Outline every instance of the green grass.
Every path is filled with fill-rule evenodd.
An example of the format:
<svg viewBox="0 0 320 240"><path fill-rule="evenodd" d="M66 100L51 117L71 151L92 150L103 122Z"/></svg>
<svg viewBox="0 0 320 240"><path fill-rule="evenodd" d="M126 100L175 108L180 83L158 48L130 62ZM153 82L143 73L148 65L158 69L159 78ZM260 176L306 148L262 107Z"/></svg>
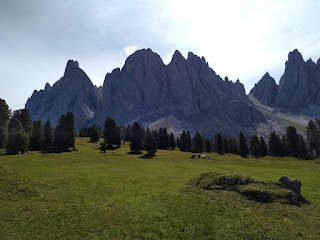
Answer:
<svg viewBox="0 0 320 240"><path fill-rule="evenodd" d="M177 151L159 151L154 159L142 159L137 155L129 155L129 143L125 144L122 148L102 154L97 150L99 145L88 143L88 139L77 139L77 152L54 154L42 154L34 151L27 155L0 156L0 239L157 239L320 239L320 165L312 161L305 161L288 158L281 158L245 159L232 155L220 156L213 153L211 160L190 159L191 154ZM305 204L300 207L278 203L266 204L248 200L236 192L220 191L216 193L199 191L181 191L187 182L203 173L212 171L217 172L222 171L233 172L262 181L277 181L283 174L302 181L302 194L311 204Z"/></svg>

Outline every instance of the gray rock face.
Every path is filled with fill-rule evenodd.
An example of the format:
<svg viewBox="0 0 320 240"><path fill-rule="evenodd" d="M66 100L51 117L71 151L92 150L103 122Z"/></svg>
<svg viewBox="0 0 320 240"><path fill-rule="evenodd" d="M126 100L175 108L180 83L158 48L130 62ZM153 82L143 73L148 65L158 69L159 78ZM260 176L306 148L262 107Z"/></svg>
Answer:
<svg viewBox="0 0 320 240"><path fill-rule="evenodd" d="M317 115L320 113L319 109L320 105L320 61L318 60L317 64L310 59L305 62L301 54L297 49L289 53L284 74L281 78L278 86L276 88L274 81L270 76L264 76L255 86L250 93L264 104L271 106L281 108L296 113L304 113L308 115Z"/></svg>
<svg viewBox="0 0 320 240"><path fill-rule="evenodd" d="M266 73L261 79L253 88L250 92L255 98L259 99L262 104L267 105L269 106L274 104L274 101L278 91L278 87L274 79L268 74L270 73Z"/></svg>
<svg viewBox="0 0 320 240"><path fill-rule="evenodd" d="M87 76L84 71L79 68L78 62L69 60L66 67L64 75L60 80L55 83L52 87L47 83L44 90L34 91L31 98L29 98L26 104L26 108L29 109L33 120L41 118L43 121L50 120L53 125L56 125L61 115L69 111L74 113L77 128L86 125L89 121L95 117L97 106L97 99L95 87Z"/></svg>
<svg viewBox="0 0 320 240"><path fill-rule="evenodd" d="M239 81L233 82L226 77L225 81L210 68L204 58L200 58L192 53L188 53L188 59L184 58L179 51L175 52L170 63L165 65L159 55L155 53L150 49L142 49L129 56L122 69L118 68L107 74L102 88L95 87L87 76L79 67L78 63L73 61L68 62L64 76L52 86L46 85L45 90L35 91L25 106L30 110L33 119L42 118L43 120L50 119L54 125L62 113L69 111L74 112L78 129L88 124L95 123L102 126L106 117L113 117L118 124L127 124L133 121L139 121L143 123L150 123L171 115L175 116L182 124L184 128L193 131L200 131L213 134L217 131L230 134L238 134L239 131L250 132L254 131L257 123L265 120L262 114L250 105L250 101L246 95L244 87Z"/></svg>

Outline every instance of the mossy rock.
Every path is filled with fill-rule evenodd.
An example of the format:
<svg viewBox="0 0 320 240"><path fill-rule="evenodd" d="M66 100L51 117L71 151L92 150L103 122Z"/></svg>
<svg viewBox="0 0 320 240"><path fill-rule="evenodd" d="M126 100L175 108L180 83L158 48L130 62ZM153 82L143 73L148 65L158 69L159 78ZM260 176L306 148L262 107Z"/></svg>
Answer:
<svg viewBox="0 0 320 240"><path fill-rule="evenodd" d="M248 200L252 200L263 203L268 203L279 202L283 204L298 205L298 206L302 203L308 203L302 196L298 202L292 202L289 197L289 190L282 184L278 182L268 181L261 181L235 173L219 172L208 172L202 174L189 182L181 189L190 191L190 190L194 189L205 191L210 191L214 193L218 191L232 191L236 192L240 194Z"/></svg>

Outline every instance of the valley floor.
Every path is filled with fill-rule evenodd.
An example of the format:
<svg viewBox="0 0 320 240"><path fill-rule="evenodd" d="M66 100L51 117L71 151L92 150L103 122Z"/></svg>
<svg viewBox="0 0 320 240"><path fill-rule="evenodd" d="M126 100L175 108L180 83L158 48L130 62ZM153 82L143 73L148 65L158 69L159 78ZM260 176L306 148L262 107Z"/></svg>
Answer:
<svg viewBox="0 0 320 240"><path fill-rule="evenodd" d="M98 151L99 144L88 143L88 139L78 138L76 152L56 154L42 154L38 152L32 152L28 155L0 156L0 239L172 239L320 239L320 165L313 161L306 161L289 158L277 158L267 157L260 159L243 159L238 156L209 154L213 159L190 159L191 154L178 151L170 151L158 150L156 157L151 159L139 158L143 155L129 155L129 142L119 149L102 154ZM248 200L233 192L222 191L212 194L203 194L179 191L188 181L201 174L210 171L222 171L235 172L255 179L276 181L283 175L298 179L302 182L302 195L310 201L310 205L294 206L277 203L265 204Z"/></svg>

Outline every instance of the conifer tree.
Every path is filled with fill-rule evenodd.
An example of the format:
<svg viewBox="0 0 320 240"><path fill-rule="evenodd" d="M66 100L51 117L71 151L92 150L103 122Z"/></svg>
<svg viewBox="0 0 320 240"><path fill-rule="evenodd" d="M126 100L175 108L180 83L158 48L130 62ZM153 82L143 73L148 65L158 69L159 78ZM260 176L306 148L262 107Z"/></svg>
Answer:
<svg viewBox="0 0 320 240"><path fill-rule="evenodd" d="M212 152L212 146L210 140L206 139L205 140L205 151L209 153L210 152Z"/></svg>
<svg viewBox="0 0 320 240"><path fill-rule="evenodd" d="M171 149L175 149L176 147L176 143L175 138L173 134L174 133L170 133L169 140L169 146Z"/></svg>
<svg viewBox="0 0 320 240"><path fill-rule="evenodd" d="M9 124L10 128L8 139L6 146L6 150L7 154L13 154L24 153L28 151L29 142L29 138L22 125L19 119L15 118L11 119Z"/></svg>
<svg viewBox="0 0 320 240"><path fill-rule="evenodd" d="M223 141L220 133L216 133L214 139L214 151L219 154L223 154Z"/></svg>
<svg viewBox="0 0 320 240"><path fill-rule="evenodd" d="M240 156L246 158L248 156L249 150L248 148L246 139L243 133L241 132L240 131L239 140L239 148Z"/></svg>
<svg viewBox="0 0 320 240"><path fill-rule="evenodd" d="M310 159L310 155L309 155L306 142L303 136L304 135L299 135L299 142L298 153L298 157L302 159Z"/></svg>
<svg viewBox="0 0 320 240"><path fill-rule="evenodd" d="M261 157L262 153L261 155L262 149L261 144L258 136L256 135L252 135L250 141L250 147L251 155L256 158Z"/></svg>
<svg viewBox="0 0 320 240"><path fill-rule="evenodd" d="M45 123L44 128L43 141L43 145L44 149L48 149L52 147L53 134L52 129L51 123L49 120Z"/></svg>
<svg viewBox="0 0 320 240"><path fill-rule="evenodd" d="M145 150L146 150L148 155L154 155L156 153L157 145L153 134L149 131L147 131L144 137L143 142L143 146Z"/></svg>
<svg viewBox="0 0 320 240"><path fill-rule="evenodd" d="M180 150L183 152L187 151L186 142L186 135L185 131L183 131L180 137L179 146Z"/></svg>
<svg viewBox="0 0 320 240"><path fill-rule="evenodd" d="M192 146L192 142L191 135L189 131L187 131L186 134L186 151L189 152L191 151Z"/></svg>
<svg viewBox="0 0 320 240"><path fill-rule="evenodd" d="M230 136L229 139L230 153L238 155L239 153L239 151L236 139L234 137Z"/></svg>
<svg viewBox="0 0 320 240"><path fill-rule="evenodd" d="M53 146L59 150L62 151L67 151L72 148L74 149L75 145L75 140L76 136L75 125L74 117L73 113L69 112L66 114L62 114L62 115L59 120L54 132L54 137Z"/></svg>
<svg viewBox="0 0 320 240"><path fill-rule="evenodd" d="M119 132L118 132L116 124L114 119L110 118L108 118L105 120L104 127L104 135L105 143L107 144L108 148L110 148L114 145L117 145L118 143Z"/></svg>
<svg viewBox="0 0 320 240"><path fill-rule="evenodd" d="M8 105L7 106L6 101L0 98L0 149L5 148L8 138L8 126L9 122L10 112Z"/></svg>
<svg viewBox="0 0 320 240"><path fill-rule="evenodd" d="M203 141L202 137L200 133L196 132L196 133L193 139L193 151L197 153L199 153L203 152Z"/></svg>
<svg viewBox="0 0 320 240"><path fill-rule="evenodd" d="M263 157L267 155L268 153L267 145L263 137L260 137L261 149L261 156Z"/></svg>
<svg viewBox="0 0 320 240"><path fill-rule="evenodd" d="M132 152L136 153L142 150L143 149L142 142L144 135L144 129L138 122L134 122L132 125L131 130L131 139L130 148Z"/></svg>
<svg viewBox="0 0 320 240"><path fill-rule="evenodd" d="M42 124L41 119L38 120L33 122L33 126L30 138L30 148L36 150L41 150L44 144L43 133L43 128Z"/></svg>
<svg viewBox="0 0 320 240"><path fill-rule="evenodd" d="M316 157L320 156L320 119L316 119L315 121L309 121L307 128L306 134L307 138L308 145L310 152L314 153L315 157Z"/></svg>
<svg viewBox="0 0 320 240"><path fill-rule="evenodd" d="M94 123L92 127L90 127L90 135L89 133L90 137L90 142L98 142L100 140L99 135L99 131L95 124Z"/></svg>
<svg viewBox="0 0 320 240"><path fill-rule="evenodd" d="M278 136L275 132L271 132L269 138L268 143L269 155L274 156L281 156L282 154L283 148L281 147L282 145L279 135Z"/></svg>
<svg viewBox="0 0 320 240"><path fill-rule="evenodd" d="M223 153L230 153L230 149L228 139L226 135L224 135L222 136L223 148Z"/></svg>
<svg viewBox="0 0 320 240"><path fill-rule="evenodd" d="M285 140L286 138L286 144L289 157L290 156L298 158L299 140L299 136L297 133L296 128L292 126L288 126L286 129Z"/></svg>

